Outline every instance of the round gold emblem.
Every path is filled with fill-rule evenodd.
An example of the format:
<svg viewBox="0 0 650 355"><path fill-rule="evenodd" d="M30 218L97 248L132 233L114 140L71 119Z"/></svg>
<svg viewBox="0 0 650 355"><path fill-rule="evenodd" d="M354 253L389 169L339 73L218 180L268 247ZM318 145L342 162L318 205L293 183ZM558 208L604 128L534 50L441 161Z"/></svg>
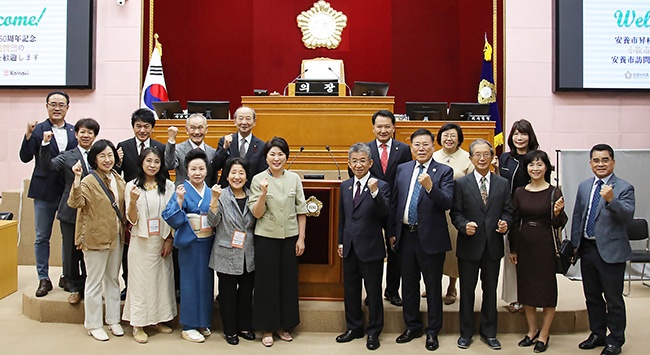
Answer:
<svg viewBox="0 0 650 355"><path fill-rule="evenodd" d="M347 17L342 12L332 9L328 2L320 0L315 3L311 9L304 11L297 16L297 23L303 34L302 41L306 47L312 49L320 47L325 47L329 49L333 49L338 47L341 41L341 34L343 29L347 24Z"/></svg>

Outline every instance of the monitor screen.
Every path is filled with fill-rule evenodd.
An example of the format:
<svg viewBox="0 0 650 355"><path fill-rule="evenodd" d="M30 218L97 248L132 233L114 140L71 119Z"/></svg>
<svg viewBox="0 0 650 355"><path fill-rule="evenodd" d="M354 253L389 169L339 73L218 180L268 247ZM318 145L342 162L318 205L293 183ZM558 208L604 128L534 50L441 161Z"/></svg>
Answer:
<svg viewBox="0 0 650 355"><path fill-rule="evenodd" d="M354 86L352 92L352 96L386 96L389 88L389 83L383 82L373 82L355 81Z"/></svg>
<svg viewBox="0 0 650 355"><path fill-rule="evenodd" d="M189 114L194 113L200 113L204 115L207 119L230 119L229 106L229 101L187 101L187 111Z"/></svg>
<svg viewBox="0 0 650 355"><path fill-rule="evenodd" d="M490 104L466 103L450 103L448 115L448 119L451 121L466 121L469 119L469 115L489 115Z"/></svg>
<svg viewBox="0 0 650 355"><path fill-rule="evenodd" d="M411 121L421 120L422 121L446 121L448 116L447 115L447 102L406 102L406 111L407 115Z"/></svg>
<svg viewBox="0 0 650 355"><path fill-rule="evenodd" d="M156 114L159 119L174 119L176 114L182 114L182 108L179 101L167 101L165 102L157 101L152 103Z"/></svg>
<svg viewBox="0 0 650 355"><path fill-rule="evenodd" d="M95 83L94 77L96 10L96 1L82 0L1 0L0 5L0 73L0 88L21 89L59 88L94 89Z"/></svg>

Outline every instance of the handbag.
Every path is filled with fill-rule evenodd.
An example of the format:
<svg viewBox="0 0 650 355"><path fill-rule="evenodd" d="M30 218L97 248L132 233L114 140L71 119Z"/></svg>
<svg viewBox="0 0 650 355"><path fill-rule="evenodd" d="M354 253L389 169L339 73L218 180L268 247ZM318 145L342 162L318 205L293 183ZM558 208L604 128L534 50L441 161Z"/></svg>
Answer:
<svg viewBox="0 0 650 355"><path fill-rule="evenodd" d="M93 171L91 174L95 177L101 187L107 196L117 216L123 225L125 232L125 244L129 244L131 232L131 228L132 226L126 219L119 209L116 202L113 197L112 193L110 193L107 187L101 178Z"/></svg>
<svg viewBox="0 0 650 355"><path fill-rule="evenodd" d="M567 273L571 265L575 264L575 260L573 252L573 247L571 241L568 239L561 239L561 228L552 227L555 251L555 265L556 273L564 275ZM555 192L556 188L554 186L551 196L551 219L554 219L554 214Z"/></svg>

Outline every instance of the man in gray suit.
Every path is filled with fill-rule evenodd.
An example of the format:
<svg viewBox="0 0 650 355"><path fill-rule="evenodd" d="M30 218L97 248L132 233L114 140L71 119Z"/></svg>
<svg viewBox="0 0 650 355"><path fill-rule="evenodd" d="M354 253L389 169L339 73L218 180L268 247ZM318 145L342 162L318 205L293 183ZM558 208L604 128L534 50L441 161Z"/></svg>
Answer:
<svg viewBox="0 0 650 355"><path fill-rule="evenodd" d="M493 350L501 349L501 345L497 338L497 298L496 291L501 259L504 255L504 236L512 221L512 207L509 183L506 179L490 172L490 164L494 155L493 147L486 140L478 139L470 144L470 158L475 167L475 171L455 181L454 201L451 213L452 222L458 231L456 254L458 258L460 281L460 336L456 345L462 349L469 348L474 331L474 311L475 290L480 272L482 291L481 317L479 332L481 339Z"/></svg>
<svg viewBox="0 0 650 355"><path fill-rule="evenodd" d="M186 129L189 139L182 143L176 145L176 137L178 132L178 128L174 126L168 127L168 141L165 148L165 165L168 170L175 170L176 174L175 186L177 186L183 183L187 177L187 173L184 164L185 157L188 152L195 149L200 149L205 152L209 161L213 159L216 153L215 149L211 147L204 142L208 129L207 119L201 113L194 113L187 118L186 125Z"/></svg>
<svg viewBox="0 0 650 355"><path fill-rule="evenodd" d="M625 341L624 333L626 324L625 304L622 296L625 266L632 254L627 234L627 225L634 218L635 204L634 186L614 175L615 160L613 148L606 144L597 144L590 149L590 166L595 176L581 182L578 188L573 215L571 230L571 240L576 252L581 256L581 270L591 333L587 339L579 344L580 349L588 350L601 346L606 346L600 354L605 355L619 354ZM606 335L608 327L611 334Z"/></svg>

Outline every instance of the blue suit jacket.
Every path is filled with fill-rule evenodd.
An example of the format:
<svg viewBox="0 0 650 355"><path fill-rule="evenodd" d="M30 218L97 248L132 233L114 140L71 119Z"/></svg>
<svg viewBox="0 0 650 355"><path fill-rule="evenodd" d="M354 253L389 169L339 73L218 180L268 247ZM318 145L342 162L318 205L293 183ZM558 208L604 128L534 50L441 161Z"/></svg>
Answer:
<svg viewBox="0 0 650 355"><path fill-rule="evenodd" d="M40 161L39 153L43 138L43 131L52 131L52 122L48 119L37 124L29 140L23 139L20 151L20 158L22 162L26 163L35 158L36 162L34 168L28 193L28 197L52 202L59 201L64 189L64 180L59 174L53 173L44 168ZM74 130L74 126L68 123L64 123L68 134L68 142L66 151L77 147L77 141ZM52 156L57 156L60 152L54 139L49 146Z"/></svg>
<svg viewBox="0 0 650 355"><path fill-rule="evenodd" d="M451 245L445 212L452 207L454 191L453 168L432 160L427 171L434 185L429 193L421 186L418 202L418 235L420 244L424 252L428 254L434 254L443 253L451 249ZM392 191L391 206L391 213L389 222L388 235L396 237L396 244L398 248L402 229L402 220L406 205L411 178L417 161L409 161L398 166L397 168L395 184Z"/></svg>
<svg viewBox="0 0 650 355"><path fill-rule="evenodd" d="M378 180L378 195L373 199L367 185L363 187L358 203L355 207L353 201L354 186L354 178L342 181L340 189L338 235L338 243L343 245L343 257L347 257L352 245L358 258L362 261L382 260L386 256L382 228L382 220L389 214L390 188L384 181Z"/></svg>
<svg viewBox="0 0 650 355"><path fill-rule="evenodd" d="M630 259L632 254L627 232L627 226L634 217L635 207L635 200L634 187L624 180L617 178L613 173L608 182L613 188L614 197L609 204L602 197L596 209L595 234L597 248L602 259L607 263L621 263ZM574 248L579 248L585 229L591 189L595 178L590 178L580 183L578 189L573 214L571 229L571 238Z"/></svg>

